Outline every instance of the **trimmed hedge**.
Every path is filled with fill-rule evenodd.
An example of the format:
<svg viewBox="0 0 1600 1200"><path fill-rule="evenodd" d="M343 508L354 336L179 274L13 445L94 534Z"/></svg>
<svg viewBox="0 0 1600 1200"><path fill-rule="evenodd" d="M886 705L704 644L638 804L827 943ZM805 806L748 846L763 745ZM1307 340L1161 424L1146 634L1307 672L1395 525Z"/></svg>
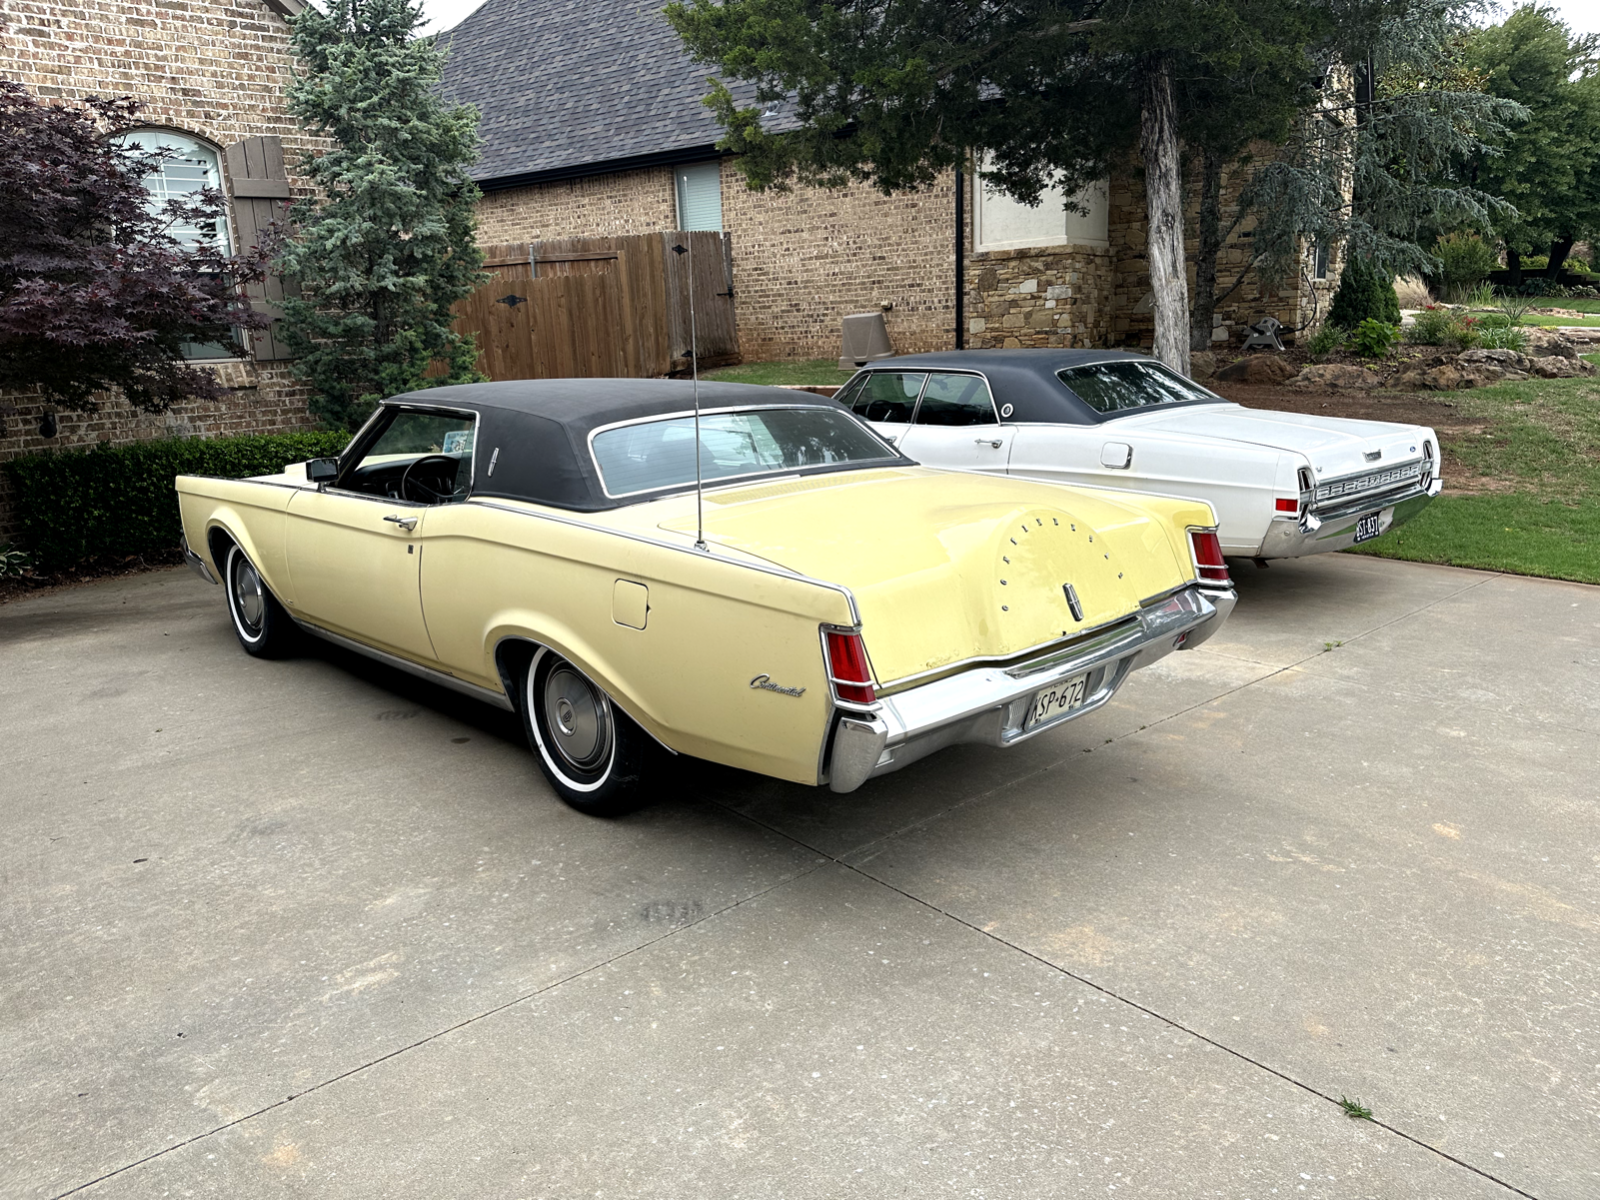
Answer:
<svg viewBox="0 0 1600 1200"><path fill-rule="evenodd" d="M84 451L57 451L23 456L2 464L14 489L13 501L20 519L22 541L39 570L63 569L101 556L128 556L177 547L182 531L174 480L180 474L240 477L277 473L288 463L335 455L349 442L347 432L311 432L204 439L166 439Z"/></svg>

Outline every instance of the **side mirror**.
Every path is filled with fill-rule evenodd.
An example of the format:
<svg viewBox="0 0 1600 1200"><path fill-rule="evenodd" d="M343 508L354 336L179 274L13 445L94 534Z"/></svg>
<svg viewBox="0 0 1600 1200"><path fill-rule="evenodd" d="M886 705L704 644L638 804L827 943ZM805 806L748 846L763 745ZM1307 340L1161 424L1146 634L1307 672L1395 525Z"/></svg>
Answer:
<svg viewBox="0 0 1600 1200"><path fill-rule="evenodd" d="M328 458L321 458L308 461L305 468L306 477L309 482L320 485L332 481L338 475L338 463L336 459Z"/></svg>

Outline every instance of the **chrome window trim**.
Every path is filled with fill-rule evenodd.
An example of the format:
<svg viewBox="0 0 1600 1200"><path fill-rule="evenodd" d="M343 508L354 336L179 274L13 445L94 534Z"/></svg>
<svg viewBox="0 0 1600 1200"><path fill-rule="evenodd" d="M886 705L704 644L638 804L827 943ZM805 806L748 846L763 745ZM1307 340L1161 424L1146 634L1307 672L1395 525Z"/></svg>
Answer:
<svg viewBox="0 0 1600 1200"><path fill-rule="evenodd" d="M919 373L923 375L923 380L913 404L911 417L904 423L908 428L914 424L929 377L940 368L926 367L885 366L880 368L863 368L840 388L841 392L857 378L877 374L904 374ZM953 368L949 373L976 374L984 379L986 388L990 391L991 404L993 403L992 388L989 384L988 378L980 372L957 368ZM870 426L871 422L851 409L847 409L853 417L863 424ZM878 422L885 424L899 424L899 422Z"/></svg>
<svg viewBox="0 0 1600 1200"><path fill-rule="evenodd" d="M385 401L380 403L373 413L338 457L340 464L339 475L343 475L345 469L343 458L357 445L373 423L385 412L417 412L434 415L470 418L473 425L473 445L468 492L460 503L472 498L475 491L477 460L477 439L481 424L481 413L477 410L440 405L402 404ZM376 499L369 493L360 493L328 484L324 490ZM391 502L411 504L417 507L430 508L439 506L386 498Z"/></svg>
<svg viewBox="0 0 1600 1200"><path fill-rule="evenodd" d="M909 423L912 427L918 427L921 407L928 384L935 374L972 376L981 380L989 400L991 414L994 418L992 424L999 425L1004 423L1000 417L991 384L986 374L976 370L957 368L934 368L930 367L922 389L919 393L912 419ZM953 428L949 426L921 425L922 428ZM982 423L975 425L955 428L983 428Z"/></svg>
<svg viewBox="0 0 1600 1200"><path fill-rule="evenodd" d="M628 492L612 493L607 486L605 475L594 452L594 440L601 434L621 428L695 418L695 409L619 421L593 428L586 437L586 448L603 493L609 500L656 494L666 496L693 489L693 483L667 485ZM840 413L852 420L889 451L889 462L908 461L896 448L851 411L841 407L806 404L779 404L757 405L744 404L699 410L699 417L732 413L782 411L824 411ZM795 467L783 467L772 471L718 477L713 483L716 488L731 486L743 481L771 476L783 472L797 474ZM824 468L841 469L882 468L877 459L855 464L822 464L808 470ZM809 468L799 468L798 472L805 472Z"/></svg>
<svg viewBox="0 0 1600 1200"><path fill-rule="evenodd" d="M708 557L720 563L810 584L839 593L845 598L854 623L859 626L861 618L854 595L846 586L813 577L772 564L756 563L716 555L713 550L696 550L692 544L685 545L626 530L621 530L556 514L543 509L529 510L487 499L469 497L467 503L603 534L692 556L697 561L705 561Z"/></svg>

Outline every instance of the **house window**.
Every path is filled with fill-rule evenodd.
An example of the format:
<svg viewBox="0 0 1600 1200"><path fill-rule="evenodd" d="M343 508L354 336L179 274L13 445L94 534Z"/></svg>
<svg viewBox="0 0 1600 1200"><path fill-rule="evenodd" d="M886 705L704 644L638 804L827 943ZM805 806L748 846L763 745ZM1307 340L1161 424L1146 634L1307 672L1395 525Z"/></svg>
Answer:
<svg viewBox="0 0 1600 1200"><path fill-rule="evenodd" d="M1109 246L1108 185L1104 182L1089 185L1073 198L1088 212L1072 212L1065 209L1066 196L1057 186L1045 189L1037 206L1024 205L994 188L980 174L975 206L975 243L978 250L1024 248L1076 244L1105 248Z"/></svg>
<svg viewBox="0 0 1600 1200"><path fill-rule="evenodd" d="M132 131L118 139L121 145L131 150L150 152L165 149L172 151L158 168L144 177L150 208L159 213L170 200L182 199L204 188L223 189L220 155L216 148L192 136L167 129L146 128ZM232 253L232 239L225 219L197 224L179 222L169 226L169 233L187 248L194 248L205 242L214 242L224 254ZM219 343L184 343L181 348L184 358L192 360L232 359L236 357L236 348Z"/></svg>
<svg viewBox="0 0 1600 1200"><path fill-rule="evenodd" d="M685 231L722 231L722 212L720 179L721 171L720 160L677 167L675 171L678 218L678 229Z"/></svg>
<svg viewBox="0 0 1600 1200"><path fill-rule="evenodd" d="M1328 275L1330 256L1329 245L1325 239L1318 238L1313 243L1313 279L1318 280L1326 280Z"/></svg>

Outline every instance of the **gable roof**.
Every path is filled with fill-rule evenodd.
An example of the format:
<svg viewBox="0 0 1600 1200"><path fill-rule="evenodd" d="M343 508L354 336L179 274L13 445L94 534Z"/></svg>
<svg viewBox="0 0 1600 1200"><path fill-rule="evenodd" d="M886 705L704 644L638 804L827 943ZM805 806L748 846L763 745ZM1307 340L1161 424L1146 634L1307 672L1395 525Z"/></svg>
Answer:
<svg viewBox="0 0 1600 1200"><path fill-rule="evenodd" d="M723 130L703 103L710 69L693 63L661 12L661 0L489 0L440 39L449 49L441 90L448 100L475 104L481 112L482 157L471 173L481 186L496 188L714 157ZM753 85L735 84L732 92L742 105L754 102Z"/></svg>

